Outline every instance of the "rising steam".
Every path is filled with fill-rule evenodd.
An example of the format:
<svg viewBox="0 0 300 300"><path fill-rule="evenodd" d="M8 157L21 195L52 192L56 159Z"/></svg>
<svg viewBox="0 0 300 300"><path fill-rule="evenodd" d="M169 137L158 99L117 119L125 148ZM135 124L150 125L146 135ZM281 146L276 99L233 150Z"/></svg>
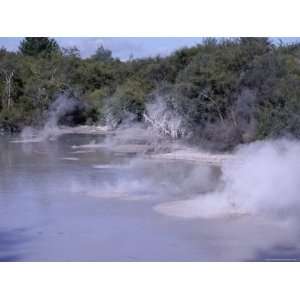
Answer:
<svg viewBox="0 0 300 300"><path fill-rule="evenodd" d="M282 139L275 141L269 141L257 142L244 146L239 147L235 154L235 161L226 161L222 167L222 174L221 181L216 191L187 200L163 204L156 207L157 210L162 213L179 217L189 218L200 217L204 218L231 215L245 215L243 214L287 217L295 213L300 206L299 185L300 187L300 162L299 158L300 148L299 142Z"/></svg>
<svg viewBox="0 0 300 300"><path fill-rule="evenodd" d="M65 95L60 95L50 106L47 119L42 129L38 129L30 127L26 127L22 130L21 135L21 139L14 142L39 142L44 141L50 139L55 139L59 135L63 133L58 126L61 119L67 115L73 112L79 108L79 101L73 98L68 97Z"/></svg>
<svg viewBox="0 0 300 300"><path fill-rule="evenodd" d="M185 136L187 132L186 131L182 118L175 110L170 108L163 97L159 95L156 95L154 100L146 105L146 109L144 114L144 118L145 122L151 126L160 133L169 136L173 138L177 138Z"/></svg>

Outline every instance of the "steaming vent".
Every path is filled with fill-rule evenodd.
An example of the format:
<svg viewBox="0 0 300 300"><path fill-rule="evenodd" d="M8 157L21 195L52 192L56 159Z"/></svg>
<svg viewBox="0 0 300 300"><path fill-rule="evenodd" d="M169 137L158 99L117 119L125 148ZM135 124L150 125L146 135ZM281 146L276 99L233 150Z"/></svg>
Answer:
<svg viewBox="0 0 300 300"><path fill-rule="evenodd" d="M157 96L154 102L149 103L146 105L146 109L143 115L145 122L148 124L161 134L171 137L175 139L182 137L186 135L186 131L184 127L183 121L179 114L173 109L167 106L166 102L162 98L161 96Z"/></svg>
<svg viewBox="0 0 300 300"><path fill-rule="evenodd" d="M51 104L49 112L49 118L47 122L48 126L54 127L58 125L74 126L76 125L85 123L86 120L85 113L87 105L78 99L71 97L66 97L65 95L61 95Z"/></svg>

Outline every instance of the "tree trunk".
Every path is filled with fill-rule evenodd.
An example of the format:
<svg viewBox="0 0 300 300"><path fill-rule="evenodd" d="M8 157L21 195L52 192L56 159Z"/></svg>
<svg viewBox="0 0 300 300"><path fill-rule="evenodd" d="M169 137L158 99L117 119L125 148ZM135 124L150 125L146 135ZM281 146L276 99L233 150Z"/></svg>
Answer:
<svg viewBox="0 0 300 300"><path fill-rule="evenodd" d="M14 72L11 72L6 74L6 80L7 96L7 107L9 110L12 104L11 93L12 85L12 81L14 74Z"/></svg>
<svg viewBox="0 0 300 300"><path fill-rule="evenodd" d="M221 110L218 104L214 99L207 95L203 93L200 94L212 102L216 108L217 113L221 122L224 125L225 124L223 115L222 114Z"/></svg>

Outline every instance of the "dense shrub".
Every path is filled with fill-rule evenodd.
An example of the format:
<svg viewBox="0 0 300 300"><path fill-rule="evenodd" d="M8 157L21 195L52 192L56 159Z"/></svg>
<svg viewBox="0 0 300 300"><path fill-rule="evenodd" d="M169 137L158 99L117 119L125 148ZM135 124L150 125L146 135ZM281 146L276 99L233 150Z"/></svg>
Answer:
<svg viewBox="0 0 300 300"><path fill-rule="evenodd" d="M205 141L221 149L233 147L237 144L263 138L290 135L300 138L300 44L273 44L266 38L207 39L197 46L180 49L169 56L139 59L133 59L123 62L112 57L112 52L101 47L90 58L82 59L77 48L60 49L55 40L46 38L27 38L22 41L19 53L14 53L0 48L0 126L6 130L18 130L24 126L42 124L44 116L59 95L67 93L82 102L83 111L77 114L74 123L86 122L91 123L110 121L115 127L127 120L143 122L143 115L148 105L158 101L163 102L161 113L169 110L168 116L178 117L186 135L194 142Z"/></svg>

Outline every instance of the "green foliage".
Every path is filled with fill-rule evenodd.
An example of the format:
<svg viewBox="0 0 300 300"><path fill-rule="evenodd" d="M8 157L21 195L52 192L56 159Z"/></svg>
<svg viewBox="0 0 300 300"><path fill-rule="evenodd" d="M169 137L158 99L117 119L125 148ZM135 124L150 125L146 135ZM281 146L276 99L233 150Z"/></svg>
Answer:
<svg viewBox="0 0 300 300"><path fill-rule="evenodd" d="M129 79L119 86L113 96L108 99L106 105L106 109L109 115L113 124L120 124L124 120L128 119L128 118L132 121L141 121L143 112L145 108L145 99L147 94L150 90L148 85L144 82L133 79Z"/></svg>
<svg viewBox="0 0 300 300"><path fill-rule="evenodd" d="M259 138L274 137L289 134L300 138L300 44L284 44L274 45L266 38L205 39L201 44L193 47L180 49L167 57L159 57L129 60L125 62L113 58L111 51L100 46L90 58L82 59L77 48L60 49L55 40L48 38L26 38L20 43L19 53L13 53L0 48L0 127L10 130L17 130L27 125L42 124L44 115L58 95L65 93L72 95L83 103L84 110L76 120L92 123L110 120L117 125L127 120L142 121L144 111L148 101L155 101L155 97L161 97L169 109L175 111L182 119L185 126L193 140L204 140L217 144L219 148L228 148L242 142L247 142Z"/></svg>
<svg viewBox="0 0 300 300"><path fill-rule="evenodd" d="M105 122L105 118L104 107L105 103L104 102L105 100L110 94L109 88L105 87L103 88L94 90L87 94L86 95L86 100L88 104L88 113L87 111L88 119L88 123L91 124L97 122Z"/></svg>
<svg viewBox="0 0 300 300"><path fill-rule="evenodd" d="M38 56L40 55L49 57L50 56L59 52L59 47L55 39L53 39L45 37L25 37L21 42L20 47L19 45L19 50L23 55L34 56Z"/></svg>
<svg viewBox="0 0 300 300"><path fill-rule="evenodd" d="M300 137L300 64L295 58L290 61L292 57L282 57L280 63L280 73L275 74L263 85L261 93L261 107L258 111L258 136L262 138L270 136L274 137L286 134L291 134L298 138Z"/></svg>
<svg viewBox="0 0 300 300"><path fill-rule="evenodd" d="M94 60L105 62L111 61L112 59L112 52L108 49L106 49L101 45L102 46L98 47L95 53L91 58Z"/></svg>

